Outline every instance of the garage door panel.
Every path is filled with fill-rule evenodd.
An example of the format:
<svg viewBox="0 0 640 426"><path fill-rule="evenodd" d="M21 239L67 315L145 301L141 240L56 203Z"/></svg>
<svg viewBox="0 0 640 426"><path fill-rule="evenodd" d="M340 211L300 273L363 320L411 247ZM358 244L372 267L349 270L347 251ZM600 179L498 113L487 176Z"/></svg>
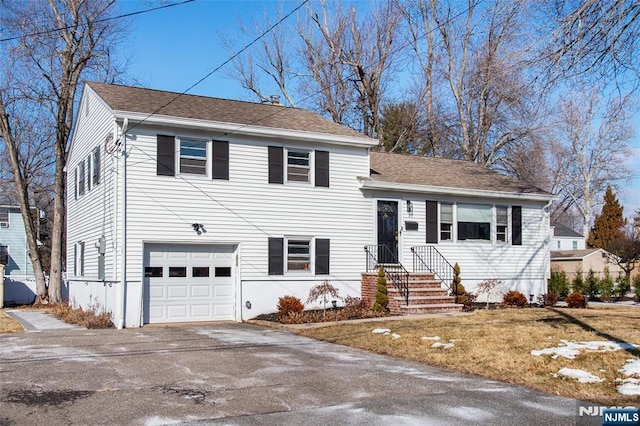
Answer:
<svg viewBox="0 0 640 426"><path fill-rule="evenodd" d="M211 284L200 284L198 285L192 285L191 288L191 296L195 298L209 298L213 295L211 290L212 286Z"/></svg>
<svg viewBox="0 0 640 426"><path fill-rule="evenodd" d="M233 320L235 307L234 250L232 246L197 245L191 246L183 244L146 244L144 253L145 281L145 299L144 314L146 323L194 321ZM162 268L162 274L147 267Z"/></svg>

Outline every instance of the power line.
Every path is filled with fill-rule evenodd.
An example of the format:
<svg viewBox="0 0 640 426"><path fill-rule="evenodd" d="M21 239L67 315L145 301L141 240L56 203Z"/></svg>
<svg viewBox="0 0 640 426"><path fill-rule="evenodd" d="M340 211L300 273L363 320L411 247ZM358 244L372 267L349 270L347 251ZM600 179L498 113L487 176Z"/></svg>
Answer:
<svg viewBox="0 0 640 426"><path fill-rule="evenodd" d="M225 66L247 50L284 21L304 6L310 0L304 0L304 1L282 18L272 25L249 43L218 66L209 72L182 92L178 93L175 97L149 114L139 122L132 126L129 130L137 127L169 105L188 93L188 92Z"/></svg>
<svg viewBox="0 0 640 426"><path fill-rule="evenodd" d="M197 0L182 0L184 1L164 5L153 8L132 12L116 16L98 19L92 22L92 24L110 21L143 14L163 9L179 6L196 1ZM0 39L0 42L12 41L20 39L24 37L30 37L44 35L67 30L80 27L84 27L88 25L83 23L76 24L52 29L48 29L32 33L15 36L12 36Z"/></svg>

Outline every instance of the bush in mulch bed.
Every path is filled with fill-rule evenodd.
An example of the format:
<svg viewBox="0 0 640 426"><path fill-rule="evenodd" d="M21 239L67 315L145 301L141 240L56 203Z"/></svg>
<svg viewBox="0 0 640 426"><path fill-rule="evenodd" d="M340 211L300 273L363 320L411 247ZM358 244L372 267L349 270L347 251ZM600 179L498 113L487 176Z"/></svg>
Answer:
<svg viewBox="0 0 640 426"><path fill-rule="evenodd" d="M291 313L279 319L277 313L259 315L254 319L281 323L284 324L297 324L323 322L340 321L356 319L384 317L390 315L386 312L375 311L365 305L360 298L345 297L345 307L332 308L324 310L309 310L298 313Z"/></svg>

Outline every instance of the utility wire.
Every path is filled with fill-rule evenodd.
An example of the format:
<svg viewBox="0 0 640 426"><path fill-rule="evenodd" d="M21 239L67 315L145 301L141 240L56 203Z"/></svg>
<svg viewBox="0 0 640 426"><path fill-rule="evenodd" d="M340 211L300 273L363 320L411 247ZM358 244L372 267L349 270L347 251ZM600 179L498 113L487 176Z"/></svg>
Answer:
<svg viewBox="0 0 640 426"><path fill-rule="evenodd" d="M92 24L110 21L143 14L163 9L179 6L196 1L197 0L182 0L184 1L164 5L153 8L132 12L116 16L98 19L92 22ZM15 36L12 36L0 39L0 42L12 41L20 39L24 37L28 37L44 35L67 30L70 29L87 26L89 24L77 24L53 29L48 29L32 33Z"/></svg>

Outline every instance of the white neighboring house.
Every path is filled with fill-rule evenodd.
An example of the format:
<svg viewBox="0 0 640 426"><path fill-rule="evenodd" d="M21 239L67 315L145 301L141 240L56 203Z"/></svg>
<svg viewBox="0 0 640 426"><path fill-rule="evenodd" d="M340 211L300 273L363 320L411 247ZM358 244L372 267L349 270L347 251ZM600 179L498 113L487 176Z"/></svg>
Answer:
<svg viewBox="0 0 640 426"><path fill-rule="evenodd" d="M133 327L158 322L233 320L240 321L275 310L278 298L290 294L306 300L310 287L327 279L344 295L361 296L362 273L367 269L365 246L378 255L382 247L409 268L424 246L435 247L452 263L461 264L463 282L471 291L476 283L488 278L502 279L508 286L526 293L544 294L549 267L549 226L546 208L552 196L477 165L455 160L431 159L369 152L378 142L302 109L187 95L124 86L88 83L84 89L68 159L67 273L70 302L86 307L93 304L112 312L117 327Z"/></svg>
<svg viewBox="0 0 640 426"><path fill-rule="evenodd" d="M552 223L553 236L551 246L551 251L583 250L585 250L586 246L586 237L560 223Z"/></svg>

